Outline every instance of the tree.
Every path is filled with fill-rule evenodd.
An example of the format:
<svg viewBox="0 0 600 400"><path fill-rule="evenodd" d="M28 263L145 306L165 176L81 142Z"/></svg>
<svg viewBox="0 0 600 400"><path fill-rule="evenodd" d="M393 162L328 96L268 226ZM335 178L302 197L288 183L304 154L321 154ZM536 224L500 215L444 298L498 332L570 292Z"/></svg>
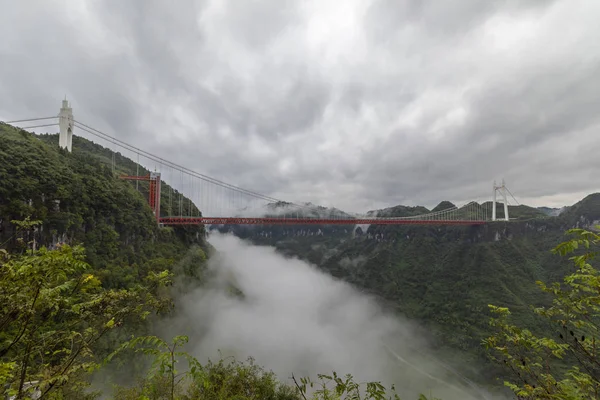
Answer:
<svg viewBox="0 0 600 400"><path fill-rule="evenodd" d="M170 344L159 337L153 336L138 337L124 343L116 350L107 357L103 364L108 363L117 355L128 349L132 349L136 352L141 352L146 355L153 356L152 364L141 387L129 389L121 388L117 388L117 398L137 398L150 395L153 397L164 397L170 400L174 400L176 395L180 393L179 385L187 378L194 375L200 366L196 359L180 349L188 340L188 336L175 336ZM181 358L187 359L189 365L189 369L181 373L177 370L176 365Z"/></svg>
<svg viewBox="0 0 600 400"><path fill-rule="evenodd" d="M130 348L152 357L152 363L144 379L136 386L116 388L115 398L122 399L195 399L218 400L224 399L257 400L301 400L295 388L281 384L272 372L266 372L250 358L247 363L237 362L233 358L220 360L216 364L209 360L204 366L195 358L181 349L188 341L188 336L175 336L170 343L155 336L136 337L125 343L104 361L109 363L114 357ZM177 363L185 359L188 369L177 370Z"/></svg>
<svg viewBox="0 0 600 400"><path fill-rule="evenodd" d="M506 366L515 379L504 383L520 398L553 399L600 398L600 365L598 335L600 326L600 274L590 263L599 252L591 250L600 243L600 237L597 233L582 229L571 229L567 233L573 237L553 249L554 253L562 256L571 255L569 259L575 267L575 271L565 277L562 283L545 284L541 282L537 282L541 289L552 297L552 306L535 308L533 312L547 321L555 335L551 337L544 337L510 323L510 312L508 308L489 305L495 316L490 322L498 331L483 341L492 359Z"/></svg>
<svg viewBox="0 0 600 400"><path fill-rule="evenodd" d="M335 372L330 375L319 374L317 383L307 378L290 377L294 385L281 383L272 371L266 371L255 363L251 357L245 362L240 362L231 357L214 362L209 360L205 365L182 349L189 339L185 336L175 336L170 343L155 336L136 337L125 343L106 358L105 363L109 362L125 350L132 349L152 357L152 363L145 378L131 387L116 387L115 398L124 400L131 399L147 399L190 400L194 399L217 400L235 399L244 400L318 400L400 400L393 386L387 390L380 382L357 383L350 374L342 378ZM182 360L187 362L188 369L179 370L175 367ZM437 400L421 394L418 400Z"/></svg>
<svg viewBox="0 0 600 400"><path fill-rule="evenodd" d="M27 382L37 381L43 397L60 389L77 390L86 383L81 377L94 369L97 363L94 347L106 333L128 322L144 320L151 312L169 307L169 300L156 296L158 288L168 284L171 276L166 272L158 274L151 273L144 282L130 289L114 290L104 289L98 279L90 271L90 266L84 262L84 248L64 245L56 250L42 248L31 255L11 256L4 250L0 262L0 384L5 394L23 398Z"/></svg>
<svg viewBox="0 0 600 400"><path fill-rule="evenodd" d="M317 385L318 389L314 391L311 399L316 400L340 400L344 399L355 400L400 400L399 396L395 393L394 385L388 390L379 382L367 382L363 384L354 381L353 375L347 374L343 379L334 371L331 375L319 374L318 377L319 381ZM308 378L301 378L299 383L293 376L292 379L303 399L308 400L307 395L308 388L314 388L315 384ZM419 400L428 400L425 396L421 395Z"/></svg>

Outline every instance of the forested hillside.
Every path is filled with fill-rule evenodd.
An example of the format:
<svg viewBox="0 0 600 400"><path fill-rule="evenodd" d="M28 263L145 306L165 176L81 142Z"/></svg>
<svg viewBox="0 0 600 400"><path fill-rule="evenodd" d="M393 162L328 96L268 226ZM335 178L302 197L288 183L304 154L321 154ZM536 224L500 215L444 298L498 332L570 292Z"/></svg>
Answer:
<svg viewBox="0 0 600 400"><path fill-rule="evenodd" d="M73 153L58 149L56 135L37 135L2 124L0 132L0 394L20 398L67 398L96 399L101 393L88 391L91 375L97 370L115 386L114 394L117 399L142 398L202 398L295 399L306 398L307 381L298 379L295 387L278 381L275 376L250 362L244 364L229 360L200 364L181 350L188 338L180 337L164 339L148 336L148 316L169 312L173 308L172 289L168 288L178 276L201 276L209 250L203 227L159 228L146 201L147 189L142 182L139 192L132 183L118 178L119 174L136 174L137 164L79 137L74 137ZM336 378L336 391L353 397L358 389L351 380L343 381ZM175 354L189 361L188 368L175 377ZM146 358L142 359L132 351L140 348L154 358L156 368L147 369ZM384 394L382 386L372 385L367 388L377 400ZM114 357L120 359L108 368L101 368ZM163 197L162 209L167 211L169 205ZM113 389L106 386L103 395L110 395ZM191 202L183 197L184 207ZM331 398L326 390L322 398ZM149 173L142 168L138 174Z"/></svg>
<svg viewBox="0 0 600 400"><path fill-rule="evenodd" d="M169 312L173 305L172 292L164 287L175 278L199 276L207 260L209 248L203 227L159 228L146 199L148 191L147 182L139 182L139 191L134 183L119 178L120 174L141 175L150 172L116 153L114 168L112 151L77 136L73 137L73 153L59 148L57 135L37 135L0 123L0 267L2 306L0 317L0 385L4 385L15 367L21 369L18 376L45 379L48 391L60 382L63 387L67 380L81 377L81 367L99 361L132 335L142 335L149 332L147 315ZM170 204L164 198L161 205L167 213L169 206L178 207L181 200L184 210L193 205L186 197L175 196ZM145 365L130 363L114 366L110 371L116 378L124 371L140 370Z"/></svg>
<svg viewBox="0 0 600 400"><path fill-rule="evenodd" d="M538 290L536 281L550 282L559 280L571 270L564 260L549 251L564 238L564 231L573 227L590 228L600 221L600 194L593 194L574 205L557 217L551 217L539 210L525 206L510 206L511 222L500 221L479 226L369 226L364 233L338 230L336 234L316 235L315 231L300 235L291 228L286 236L281 234L281 229L262 227L263 235L247 235L257 244L273 246L286 255L307 260L336 277L351 283L362 290L378 297L382 303L399 314L417 320L429 329L439 351L459 349L463 359L453 359L457 366L467 361L474 365L486 364L488 360L480 342L493 331L488 322L488 304L501 304L510 308L517 323L539 332L546 332L548 327L543 321L530 313L531 307L547 304L549 297ZM370 211L372 215L407 216L428 212L425 207L396 206L382 211ZM436 209L446 209L454 205L443 201ZM491 211L491 201L481 205ZM498 205L498 215L503 216L502 205ZM490 377L499 371L490 369Z"/></svg>
<svg viewBox="0 0 600 400"><path fill-rule="evenodd" d="M15 236L15 226L10 221L29 217L33 220L42 220L42 225L29 234L29 240L35 240L37 246L43 245L52 248L61 243L85 245L87 260L98 271L104 285L108 287L125 287L136 282L149 271L169 270L190 251L190 246L196 245L201 253L206 247L204 227L184 227L159 229L146 199L148 187L146 182L139 182L140 191L136 191L134 183L116 178L121 174L136 175L136 163L118 154L115 155L115 172L112 167L113 152L80 137L73 137L73 153L58 148L58 135L35 135L1 123L0 128L0 227L0 241L12 249L20 245ZM179 207L179 196L175 196L173 203L169 204L165 198L161 199L162 208L166 213L169 206ZM184 196L182 206L186 211L191 202ZM144 175L150 172L141 167L138 174Z"/></svg>
<svg viewBox="0 0 600 400"><path fill-rule="evenodd" d="M205 264L209 249L203 227L159 228L146 201L148 185L140 181L140 191L132 183L118 178L120 174L148 174L131 160L82 138L74 137L72 154L59 149L56 135L36 135L0 123L0 242L6 251L0 254L0 264L9 268L2 271L5 320L25 325L20 336L20 324L0 332L1 341L10 345L0 348L0 354L7 357L17 351L31 357L42 336L68 323L93 334L107 332L100 340L81 344L81 348L106 356L124 340L124 334L145 334L143 315L169 308L169 301L159 289L167 280L162 271L196 277ZM487 363L482 341L495 332L489 324L489 303L510 308L516 323L542 335L550 332L547 320L530 312L531 308L550 304L550 294L541 292L534 282L560 281L573 267L549 251L564 238L564 231L571 228L590 228L600 222L600 194L592 194L554 217L541 210L525 206L510 207L511 222L500 221L480 226L366 226L356 229L341 226L251 227L221 227L257 244L273 246L284 254L309 261L328 273L378 298L387 309L420 322L427 329L440 356L447 350L461 355L448 363L464 366L466 361L475 371L485 364L488 382L501 375L500 370ZM42 285L41 276L58 289L45 292L39 314L25 313L22 305L37 301L36 285ZM368 213L380 216L408 216L429 212L425 207L397 206ZM222 364L209 365L207 373L236 375L236 369L252 376L261 370ZM299 398L298 393L287 387L279 388L272 378L254 383L270 390L281 390L281 398ZM179 207L177 195L170 204L163 197L161 207L167 214L169 207ZM199 214L189 200L184 197L182 206L186 213ZM73 331L61 331L61 346L75 338ZM0 376L9 376L14 364L0 364ZM129 323L124 331L114 334L106 329L125 322ZM143 391L167 387L162 377ZM35 256L32 251L43 246L57 250L56 254L43 251ZM37 263L44 275L28 272L28 265ZM338 210L321 208L318 213L328 215L343 214ZM450 209L453 203L441 202L434 210ZM272 214L279 214L284 204L272 204ZM122 389L123 399L135 393ZM491 212L491 202L479 205ZM154 345L172 346L155 339ZM27 361L21 361L20 368L27 370ZM70 307L75 307L70 315L63 314ZM56 359L57 366L70 361ZM33 322L42 329L30 329ZM190 390L204 390L193 385Z"/></svg>

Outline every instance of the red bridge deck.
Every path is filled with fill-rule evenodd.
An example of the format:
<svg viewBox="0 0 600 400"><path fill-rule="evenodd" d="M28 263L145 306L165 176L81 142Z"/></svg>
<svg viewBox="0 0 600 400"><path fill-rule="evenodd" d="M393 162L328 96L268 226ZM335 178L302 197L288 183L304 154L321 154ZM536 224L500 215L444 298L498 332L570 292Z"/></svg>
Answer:
<svg viewBox="0 0 600 400"><path fill-rule="evenodd" d="M359 224L382 225L481 225L486 223L486 221L456 220L420 220L383 218L349 219L331 219L309 218L249 218L227 217L161 217L158 222L165 225L197 225L201 224L212 225L355 225Z"/></svg>

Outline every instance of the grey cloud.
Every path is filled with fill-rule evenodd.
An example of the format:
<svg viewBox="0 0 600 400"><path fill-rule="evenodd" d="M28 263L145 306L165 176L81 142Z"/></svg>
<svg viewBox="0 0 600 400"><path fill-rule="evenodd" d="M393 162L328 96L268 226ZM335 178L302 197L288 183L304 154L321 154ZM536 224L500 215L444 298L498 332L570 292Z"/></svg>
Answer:
<svg viewBox="0 0 600 400"><path fill-rule="evenodd" d="M426 29L426 34L437 38L442 37L447 40L449 35L453 36L464 35L491 16L498 13L525 12L537 11L551 6L554 0L548 1L529 0L523 1L513 0L498 2L492 2L473 0L467 0L451 2L441 2L433 0L420 1L416 0L397 1L391 0L374 0L368 10L366 19L369 34L378 33L377 39L383 39L390 36L390 32L394 32L405 27Z"/></svg>
<svg viewBox="0 0 600 400"><path fill-rule="evenodd" d="M271 139L301 132L317 124L325 108L329 102L330 91L325 82L315 81L301 71L289 70L289 80L284 86L272 85L269 81L269 76L263 73L255 78L263 84L258 86L255 94L256 98L253 103L245 103L237 99L243 89L230 83L224 88L223 93L228 94L227 101L231 111L229 122L236 127L236 132L242 135L247 134L250 129Z"/></svg>
<svg viewBox="0 0 600 400"><path fill-rule="evenodd" d="M291 26L301 22L298 12L301 4L293 0L271 0L259 2L239 2L235 0L229 0L225 2L228 11L227 18L230 22L226 29L230 29L235 37L240 39L243 43L253 48L262 49L267 46L283 32Z"/></svg>
<svg viewBox="0 0 600 400"><path fill-rule="evenodd" d="M592 127L597 127L600 120L593 105L599 103L600 88L594 77L599 73L600 63L589 63L582 65L577 59L562 65L547 65L547 71L537 70L510 76L498 84L489 83L473 94L470 103L470 115L465 125L455 128L463 132L444 147L433 146L417 149L415 154L423 156L399 160L384 158L376 173L381 179L378 183L379 195L390 199L395 193L391 188L397 180L397 175L402 175L405 193L424 198L428 197L427 193L438 191L441 196L456 196L451 189L467 184L471 181L481 182L483 191L472 195L487 196L488 183L494 178L504 174L523 190L535 190L522 182L527 181L542 186L537 195L547 195L563 190L576 192L586 189L595 190L587 178L580 179L573 173L584 164L584 159L564 160L565 149L573 145L572 139L568 133ZM402 146L406 139L400 135L393 135L389 141L381 143L377 151L383 153ZM538 151L545 141L563 136L563 143L556 143L555 148ZM586 171L600 172L600 163L585 163ZM516 160L512 157L517 150L527 155ZM565 181L557 185L556 175L562 172ZM545 168L534 168L539 159L544 159ZM487 150L484 143L494 139L495 145ZM570 166L571 173L567 173L564 166ZM407 179L413 183L407 185Z"/></svg>
<svg viewBox="0 0 600 400"><path fill-rule="evenodd" d="M203 12L206 2L189 0L178 2L177 7L153 0L142 3L131 1L120 2L118 7L113 7L115 3L107 1L96 3L93 11L100 19L103 25L120 34L118 39L129 43L134 54L128 55L135 57L127 69L132 67L141 69L144 74L144 83L156 85L156 88L164 88L168 85L183 88L189 77L181 74L187 72L183 56L187 53L194 53L203 47L203 32L198 29L197 20Z"/></svg>
<svg viewBox="0 0 600 400"><path fill-rule="evenodd" d="M40 1L5 5L7 23L0 26L0 91L0 115L15 118L56 113L64 93L72 101L76 118L133 144L211 176L291 201L309 201L360 211L403 203L433 206L445 199L455 202L489 199L491 180L505 177L516 196L529 198L596 190L590 177L600 174L600 163L595 161L600 93L596 77L600 69L599 52L593 38L598 36L595 2L543 1L484 2L468 0L452 2L374 0L368 3L350 3L333 10L324 2L223 2L186 0L174 6L158 1L97 2L64 10L61 2ZM317 35L308 30L317 16L325 21ZM460 106L464 115L447 117Z"/></svg>
<svg viewBox="0 0 600 400"><path fill-rule="evenodd" d="M480 23L482 16L494 10L493 2L483 2L475 0L456 2L443 2L410 0L401 2L390 0L376 0L369 7L366 20L369 34L373 34L375 38L383 40L391 38L390 32L394 32L399 29L424 26L431 33L442 35L463 33L469 30L475 24Z"/></svg>

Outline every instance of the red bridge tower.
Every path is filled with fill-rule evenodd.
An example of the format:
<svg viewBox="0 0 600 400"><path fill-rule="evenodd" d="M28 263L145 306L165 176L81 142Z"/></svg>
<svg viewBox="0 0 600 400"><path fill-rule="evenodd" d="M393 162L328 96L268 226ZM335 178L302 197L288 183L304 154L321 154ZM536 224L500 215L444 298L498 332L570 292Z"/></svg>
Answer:
<svg viewBox="0 0 600 400"><path fill-rule="evenodd" d="M160 215L161 184L161 177L160 173L156 172L152 172L148 175L144 176L128 176L124 175L120 176L121 179L139 181L149 181L149 190L148 201L150 206L157 221L159 223Z"/></svg>

